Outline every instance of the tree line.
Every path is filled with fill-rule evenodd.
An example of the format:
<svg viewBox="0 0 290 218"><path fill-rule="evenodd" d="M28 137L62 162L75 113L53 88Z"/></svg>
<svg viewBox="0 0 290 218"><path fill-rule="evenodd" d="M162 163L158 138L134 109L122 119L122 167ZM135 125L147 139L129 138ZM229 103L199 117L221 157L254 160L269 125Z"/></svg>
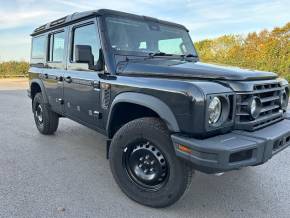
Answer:
<svg viewBox="0 0 290 218"><path fill-rule="evenodd" d="M10 61L8 62L4 62L0 63L0 78L17 77L27 77L28 75L29 63L24 61Z"/></svg>
<svg viewBox="0 0 290 218"><path fill-rule="evenodd" d="M270 71L280 74L278 75L285 78L290 82L290 22L282 27L274 28L272 31L264 30L260 32L253 32L245 36L241 35L226 35L213 39L208 39L197 42L195 45L199 55L202 61L235 66L257 70Z"/></svg>
<svg viewBox="0 0 290 218"><path fill-rule="evenodd" d="M290 82L290 22L285 25L286 26L274 28L272 31L264 30L260 32L252 32L245 36L241 35L226 35L213 39L206 39L195 43L195 45L201 60L207 62L229 65L252 69L276 72L282 77L286 78ZM27 76L29 65L29 63L23 61L19 62L13 61L5 62L0 63L0 78L11 77Z"/></svg>

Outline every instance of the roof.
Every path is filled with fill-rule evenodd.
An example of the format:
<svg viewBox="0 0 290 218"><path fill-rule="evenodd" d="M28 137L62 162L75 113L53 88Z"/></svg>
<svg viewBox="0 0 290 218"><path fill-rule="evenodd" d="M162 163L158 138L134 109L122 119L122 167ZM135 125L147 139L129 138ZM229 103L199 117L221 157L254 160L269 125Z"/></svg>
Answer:
<svg viewBox="0 0 290 218"><path fill-rule="evenodd" d="M171 25L177 26L181 28L183 28L187 30L184 26L179 24L161 20L151 17L144 16L132 14L124 12L106 9L100 9L98 10L94 10L82 12L77 12L58 19L43 25L35 29L31 35L32 36L34 36L62 26L65 26L75 21L83 19L87 17L99 16L108 15L112 15L126 17L138 19L144 19L166 24Z"/></svg>

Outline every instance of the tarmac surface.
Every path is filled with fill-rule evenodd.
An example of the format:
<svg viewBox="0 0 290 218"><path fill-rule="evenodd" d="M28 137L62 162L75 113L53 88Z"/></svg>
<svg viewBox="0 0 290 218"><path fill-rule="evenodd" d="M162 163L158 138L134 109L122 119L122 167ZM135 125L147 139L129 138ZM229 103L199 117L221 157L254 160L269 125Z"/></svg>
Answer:
<svg viewBox="0 0 290 218"><path fill-rule="evenodd" d="M105 138L96 132L67 119L61 119L58 131L52 136L44 136L39 134L34 123L31 108L31 100L27 97L24 82L21 90L13 90L13 86L6 87L0 82L0 196L0 217L136 217L257 217L290 217L290 148L286 149L261 166L253 167L227 173L219 177L196 172L193 179L191 188L183 198L171 207L162 209L153 209L138 204L127 198L120 190L114 181L109 168L109 164L105 156Z"/></svg>

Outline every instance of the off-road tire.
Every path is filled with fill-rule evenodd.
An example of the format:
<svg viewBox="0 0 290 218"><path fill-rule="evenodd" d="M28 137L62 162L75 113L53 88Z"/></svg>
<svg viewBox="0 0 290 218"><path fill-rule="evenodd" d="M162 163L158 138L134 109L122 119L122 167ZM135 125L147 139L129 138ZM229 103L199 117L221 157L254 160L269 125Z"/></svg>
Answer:
<svg viewBox="0 0 290 218"><path fill-rule="evenodd" d="M43 98L42 93L37 93L34 98L33 101L32 106L34 117L35 123L39 132L45 135L50 135L54 133L57 130L59 122L59 118L58 114L52 111L47 103L44 103L44 99ZM39 120L37 112L38 108L41 108L42 114L42 121Z"/></svg>
<svg viewBox="0 0 290 218"><path fill-rule="evenodd" d="M148 117L134 120L126 124L120 128L113 138L110 147L109 155L111 171L117 183L121 189L128 197L141 204L156 208L160 208L169 206L178 201L188 188L191 182L192 173L192 168L176 156L169 132L165 124L160 119ZM127 148L126 146L141 138L147 140L153 143L156 147L164 156L169 167L169 173L167 181L161 188L155 191L149 190L145 190L133 181L124 167L123 159L124 153Z"/></svg>

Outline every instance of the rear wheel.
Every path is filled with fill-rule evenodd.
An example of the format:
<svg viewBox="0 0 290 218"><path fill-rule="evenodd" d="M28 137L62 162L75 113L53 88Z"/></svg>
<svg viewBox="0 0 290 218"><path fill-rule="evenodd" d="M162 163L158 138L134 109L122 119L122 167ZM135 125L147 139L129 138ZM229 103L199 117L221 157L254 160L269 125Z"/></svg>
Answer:
<svg viewBox="0 0 290 218"><path fill-rule="evenodd" d="M47 135L53 134L57 129L58 128L59 118L58 114L52 111L49 106L48 104L44 103L42 93L37 93L34 98L33 103L33 111L35 123L40 133Z"/></svg>
<svg viewBox="0 0 290 218"><path fill-rule="evenodd" d="M176 157L170 136L166 127L162 121L156 118L142 118L130 122L122 127L113 138L110 149L110 164L113 175L116 181L122 190L127 196L141 204L153 207L166 207L176 202L184 193L191 183L192 170L188 165Z"/></svg>

